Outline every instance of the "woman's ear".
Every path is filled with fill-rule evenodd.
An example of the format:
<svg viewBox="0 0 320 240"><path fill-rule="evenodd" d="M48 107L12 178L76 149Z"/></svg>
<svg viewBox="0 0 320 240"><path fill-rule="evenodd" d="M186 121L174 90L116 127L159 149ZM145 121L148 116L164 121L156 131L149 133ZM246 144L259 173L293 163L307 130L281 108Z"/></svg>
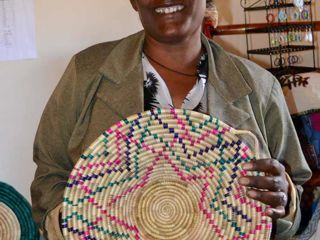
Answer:
<svg viewBox="0 0 320 240"><path fill-rule="evenodd" d="M137 4L136 5L136 0L130 0L131 4L135 11L138 11Z"/></svg>

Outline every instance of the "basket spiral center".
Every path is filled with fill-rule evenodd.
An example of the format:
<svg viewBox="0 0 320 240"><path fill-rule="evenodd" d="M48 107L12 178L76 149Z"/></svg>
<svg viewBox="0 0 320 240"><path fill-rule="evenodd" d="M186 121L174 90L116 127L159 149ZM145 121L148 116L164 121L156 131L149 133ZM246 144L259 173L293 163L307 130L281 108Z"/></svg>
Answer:
<svg viewBox="0 0 320 240"><path fill-rule="evenodd" d="M165 180L161 181L158 181L148 184L139 197L136 212L137 221L141 228L143 236L144 234L147 239L182 239L192 232L199 214L199 211L197 207L197 200L191 190L186 183L176 181Z"/></svg>

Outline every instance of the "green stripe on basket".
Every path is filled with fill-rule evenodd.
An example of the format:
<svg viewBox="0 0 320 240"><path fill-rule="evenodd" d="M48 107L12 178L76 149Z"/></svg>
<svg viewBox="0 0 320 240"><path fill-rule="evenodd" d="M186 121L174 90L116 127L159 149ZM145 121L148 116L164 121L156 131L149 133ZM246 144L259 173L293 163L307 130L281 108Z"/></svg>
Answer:
<svg viewBox="0 0 320 240"><path fill-rule="evenodd" d="M0 182L0 202L7 206L13 211L17 218L19 222L21 230L21 240L35 240L39 239L39 235L38 228L32 218L31 207L28 201L18 192L11 186L3 182Z"/></svg>

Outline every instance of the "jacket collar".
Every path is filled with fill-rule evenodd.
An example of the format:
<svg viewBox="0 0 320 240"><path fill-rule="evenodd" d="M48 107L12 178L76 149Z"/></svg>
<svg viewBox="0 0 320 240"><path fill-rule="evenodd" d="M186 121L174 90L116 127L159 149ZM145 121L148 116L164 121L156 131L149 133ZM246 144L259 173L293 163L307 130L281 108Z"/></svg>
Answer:
<svg viewBox="0 0 320 240"><path fill-rule="evenodd" d="M129 77L133 73L142 71L142 63L141 61L145 34L143 30L137 33L121 40L118 43L111 51L98 71L102 74L109 80L117 84L124 82L129 79L133 79Z"/></svg>
<svg viewBox="0 0 320 240"><path fill-rule="evenodd" d="M111 105L112 109L117 109L118 113L123 118L144 110L143 107L144 96L143 95L143 72L141 59L145 34L142 31L133 35L118 42L107 57L99 71L105 78L109 80L116 85L107 84L109 94L102 96L107 104ZM209 84L208 99L208 106L210 115L220 119L235 128L251 116L241 108L237 107L234 103L241 98L247 95L252 91L241 73L235 65L231 58L221 47L209 40L202 34L202 45L207 49L209 64L209 73L208 80ZM135 103L134 107L125 106L129 104L123 104L123 101L119 101L119 97L125 99L127 103ZM113 90L113 88L118 89L128 89L119 91ZM125 96L118 96L124 92ZM127 83L128 79L132 82ZM112 99L118 99L117 101Z"/></svg>
<svg viewBox="0 0 320 240"><path fill-rule="evenodd" d="M233 102L239 98L249 94L252 90L251 89L238 69L230 57L220 46L213 42L208 40L202 33L202 43L206 50L208 54L209 66L209 73L208 80L211 84L217 91L222 98L227 102Z"/></svg>
<svg viewBox="0 0 320 240"><path fill-rule="evenodd" d="M250 118L250 114L243 110L243 107L239 107L235 103L252 92L252 90L239 70L231 59L231 58L220 46L209 40L202 34L202 43L207 50L209 63L209 69L208 82L210 83L208 87L208 110L210 115L221 120L234 128L238 128L243 123Z"/></svg>

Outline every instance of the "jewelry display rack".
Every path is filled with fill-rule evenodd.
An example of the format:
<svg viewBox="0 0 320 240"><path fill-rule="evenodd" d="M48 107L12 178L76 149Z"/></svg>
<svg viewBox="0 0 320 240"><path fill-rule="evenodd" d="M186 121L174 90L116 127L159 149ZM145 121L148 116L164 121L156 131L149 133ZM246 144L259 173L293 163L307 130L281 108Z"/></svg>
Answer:
<svg viewBox="0 0 320 240"><path fill-rule="evenodd" d="M245 15L245 27L247 50L247 56L249 60L252 54L261 55L269 55L270 61L270 67L268 70L279 79L280 83L286 84L289 78L292 76L295 82L303 82L303 78L298 75L301 73L316 71L314 29L315 25L313 21L312 10L312 0L305 1L293 0L256 0L255 2L248 0L240 0L241 6L243 7ZM267 27L251 29L248 21L250 12L254 11L264 11L265 15L265 22L267 23ZM267 34L268 42L269 46L265 48L255 49L250 49L249 38L250 34L263 33ZM313 60L312 58L313 66L301 66L302 58L294 54L301 51L312 51ZM300 3L301 4L300 8L296 5Z"/></svg>
<svg viewBox="0 0 320 240"><path fill-rule="evenodd" d="M315 7L315 1L309 0L240 0L241 6L243 7L245 16L245 30L247 49L247 56L249 59L254 55L265 55L266 59L270 58L270 67L268 70L277 77L284 91L292 89L296 87L304 89L306 87L311 85L309 79L309 74L301 74L320 70L316 68L316 50L314 34L316 27L312 14ZM306 230L310 230L309 222L313 214L312 207L316 198L315 193L315 189L320 186L320 170L317 165L318 159L316 148L316 131L312 126L310 114L301 113L293 117L294 123L307 161L313 172L312 178L308 182L303 185L304 189L300 204L301 214L301 222L298 233L300 234ZM251 24L249 18L253 19L255 15L261 13L265 16L256 16L260 19L264 17L264 22L260 24ZM268 43L269 47L256 49L253 46L256 42L248 40L256 40L257 36L260 33L262 40L258 44L259 47ZM309 57L303 61L301 55ZM311 94L305 97L310 99L314 96ZM290 90L289 94L295 95ZM302 94L300 98L305 98ZM295 61L300 59L299 63ZM299 96L296 101L299 102Z"/></svg>

